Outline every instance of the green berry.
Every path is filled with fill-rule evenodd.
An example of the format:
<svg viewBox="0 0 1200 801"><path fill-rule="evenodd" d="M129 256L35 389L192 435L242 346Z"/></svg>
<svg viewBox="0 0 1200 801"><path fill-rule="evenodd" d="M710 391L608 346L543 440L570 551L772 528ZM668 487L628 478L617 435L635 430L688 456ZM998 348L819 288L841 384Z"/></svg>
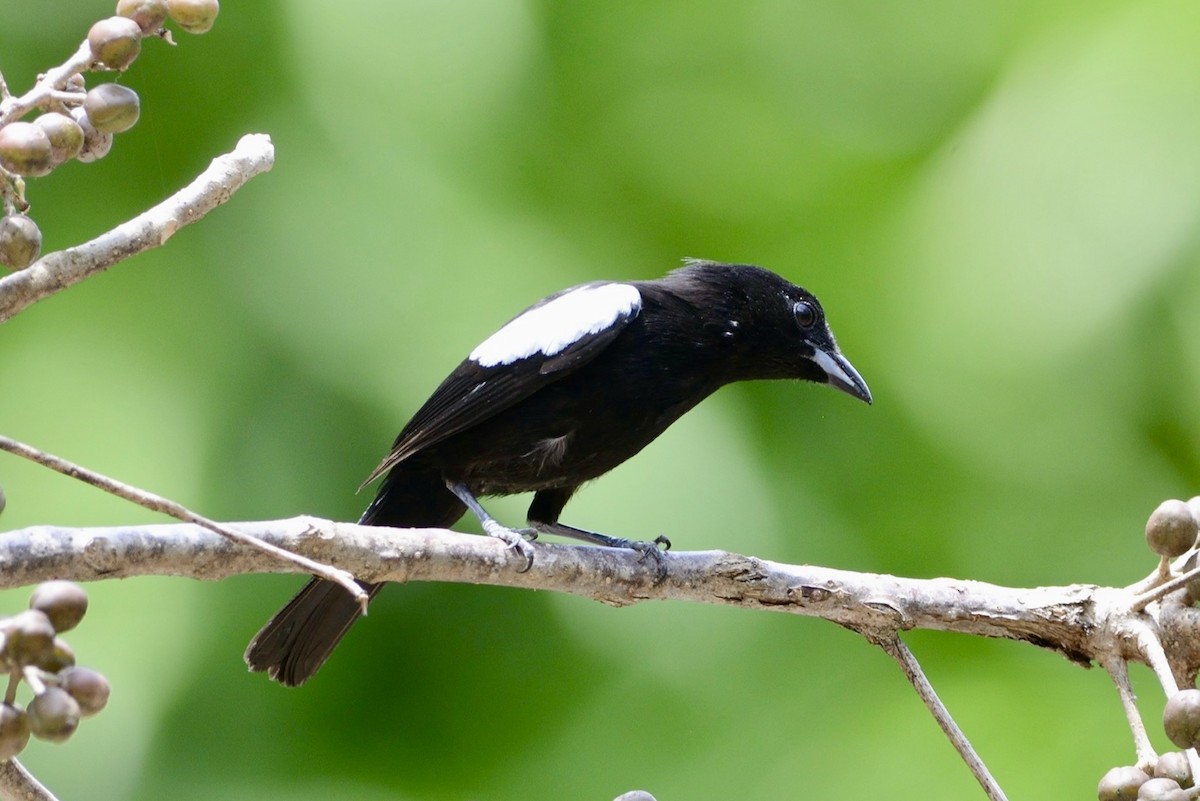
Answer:
<svg viewBox="0 0 1200 801"><path fill-rule="evenodd" d="M140 100L135 90L113 83L107 83L96 86L85 95L84 108L92 124L98 131L106 133L121 133L132 127L137 121L140 114Z"/></svg>
<svg viewBox="0 0 1200 801"><path fill-rule="evenodd" d="M56 687L48 687L27 705L27 713L32 734L40 739L56 742L62 742L68 739L78 727L81 711L77 702L67 691Z"/></svg>
<svg viewBox="0 0 1200 801"><path fill-rule="evenodd" d="M16 121L0 127L0 165L10 172L23 176L41 176L50 172L53 167L53 152L49 138L41 128L30 122Z"/></svg>
<svg viewBox="0 0 1200 801"><path fill-rule="evenodd" d="M52 157L55 164L60 164L76 156L84 144L84 133L78 124L67 115L55 112L47 112L35 118L34 123L46 133L50 141L52 149Z"/></svg>
<svg viewBox="0 0 1200 801"><path fill-rule="evenodd" d="M1121 766L1110 769L1101 780L1098 786L1098 795L1099 801L1134 801L1137 797L1139 788L1151 778L1135 766Z"/></svg>
<svg viewBox="0 0 1200 801"><path fill-rule="evenodd" d="M63 633L76 627L85 615L88 607L88 596L81 586L73 582L61 580L45 582L37 586L30 599L30 608L41 611L48 617L57 633Z"/></svg>
<svg viewBox="0 0 1200 801"><path fill-rule="evenodd" d="M19 754L27 745L30 735L30 727L28 718L25 712L19 708L8 704L0 704L0 761L9 759Z"/></svg>
<svg viewBox="0 0 1200 801"><path fill-rule="evenodd" d="M168 11L170 18L184 30L194 34L203 34L211 29L219 12L219 0L168 0Z"/></svg>
<svg viewBox="0 0 1200 801"><path fill-rule="evenodd" d="M138 24L143 34L153 33L162 27L168 12L166 0L119 0L116 7L116 13L121 16L130 18Z"/></svg>
<svg viewBox="0 0 1200 801"><path fill-rule="evenodd" d="M0 218L0 264L14 270L22 269L33 263L40 254L42 243L42 234L34 221L23 214L13 214ZM0 511L3 507L3 495L0 493Z"/></svg>
<svg viewBox="0 0 1200 801"><path fill-rule="evenodd" d="M78 703L83 716L91 716L101 711L107 704L111 691L110 683L102 674L85 667L71 667L62 674L61 687L69 693Z"/></svg>
<svg viewBox="0 0 1200 801"><path fill-rule="evenodd" d="M139 56L142 30L138 23L126 16L114 16L99 21L92 25L87 38L94 60L108 70L123 71Z"/></svg>
<svg viewBox="0 0 1200 801"><path fill-rule="evenodd" d="M1185 553L1195 544L1199 527L1186 502L1178 500L1167 500L1160 504L1151 515L1148 520L1145 531L1147 542L1152 550L1161 556L1176 557Z"/></svg>

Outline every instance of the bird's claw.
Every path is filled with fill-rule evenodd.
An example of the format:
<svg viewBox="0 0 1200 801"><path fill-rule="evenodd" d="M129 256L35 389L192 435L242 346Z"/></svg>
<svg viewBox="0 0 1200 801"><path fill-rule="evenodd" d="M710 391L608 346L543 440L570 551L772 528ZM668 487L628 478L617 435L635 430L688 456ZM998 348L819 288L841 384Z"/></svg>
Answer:
<svg viewBox="0 0 1200 801"><path fill-rule="evenodd" d="M537 538L537 532L531 529L516 530L508 528L490 520L492 524L483 526L486 534L505 543L507 550L515 550L525 561L524 567L520 568L519 572L526 572L532 567L535 551L530 542Z"/></svg>
<svg viewBox="0 0 1200 801"><path fill-rule="evenodd" d="M670 540L660 535L650 542L642 541L628 541L625 546L639 553L639 560L644 561L647 557L651 557L655 563L656 571L656 583L661 581L665 578L667 570L664 551L670 548ZM659 545L666 545L661 551Z"/></svg>

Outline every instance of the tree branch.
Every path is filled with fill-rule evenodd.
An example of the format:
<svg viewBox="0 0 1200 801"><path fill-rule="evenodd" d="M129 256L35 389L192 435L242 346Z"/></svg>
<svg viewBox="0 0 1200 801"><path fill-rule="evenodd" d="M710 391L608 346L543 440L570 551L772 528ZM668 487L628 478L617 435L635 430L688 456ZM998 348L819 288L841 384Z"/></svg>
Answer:
<svg viewBox="0 0 1200 801"><path fill-rule="evenodd" d="M249 134L242 137L233 151L215 158L207 169L186 187L145 212L86 243L46 255L30 266L0 279L0 324L30 305L108 268L138 253L164 244L181 228L200 219L226 201L251 178L272 168L274 161L274 149L269 136L262 134Z"/></svg>
<svg viewBox="0 0 1200 801"><path fill-rule="evenodd" d="M358 599L365 613L369 597L348 573L262 541L197 514L181 504L151 492L130 485L7 437L0 435L0 449L22 457L148 509L197 525L235 542L250 546L284 561L292 562L298 567L320 577L339 583Z"/></svg>
<svg viewBox="0 0 1200 801"><path fill-rule="evenodd" d="M725 605L819 617L859 631L898 631L919 628L1025 641L1055 651L1084 666L1117 658L1162 666L1160 654L1146 652L1151 640L1144 633L1166 626L1173 632L1195 628L1195 609L1155 604L1140 614L1129 613L1130 593L1123 589L1082 585L1014 589L976 581L906 578L804 565L790 565L722 551L666 552L666 575L657 582L655 567L627 550L537 542L532 569L519 573L523 561L498 540L440 529L395 529L298 517L285 520L226 524L240 532L325 563L335 565L366 581L441 581L552 590L621 606L645 600L673 600ZM74 528L36 526L0 534L0 588L20 587L55 577L85 581L148 575L172 575L212 581L239 574L301 572L296 566L191 524ZM1200 664L1196 644L1179 646L1173 656L1185 664Z"/></svg>
<svg viewBox="0 0 1200 801"><path fill-rule="evenodd" d="M57 801L56 797L43 785L15 758L0 762L0 797L7 799L19 799L23 801Z"/></svg>

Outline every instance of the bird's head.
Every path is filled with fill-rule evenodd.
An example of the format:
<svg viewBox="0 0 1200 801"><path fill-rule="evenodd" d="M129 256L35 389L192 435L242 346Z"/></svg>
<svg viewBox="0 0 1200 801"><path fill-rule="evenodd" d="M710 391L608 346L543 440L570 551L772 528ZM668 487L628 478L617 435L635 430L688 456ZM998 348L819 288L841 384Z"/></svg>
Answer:
<svg viewBox="0 0 1200 801"><path fill-rule="evenodd" d="M694 292L706 296L700 306L710 313L708 324L724 347L730 348L736 380L773 379L797 379L828 384L870 405L872 396L863 378L840 351L820 303L813 294L769 271L755 266L690 261L686 266L674 272L671 277L692 284Z"/></svg>

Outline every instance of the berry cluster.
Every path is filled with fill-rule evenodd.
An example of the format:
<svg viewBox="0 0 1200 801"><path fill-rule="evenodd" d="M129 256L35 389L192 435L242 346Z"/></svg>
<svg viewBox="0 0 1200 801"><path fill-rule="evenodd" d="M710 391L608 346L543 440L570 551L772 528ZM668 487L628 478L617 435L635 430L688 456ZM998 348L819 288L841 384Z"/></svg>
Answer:
<svg viewBox="0 0 1200 801"><path fill-rule="evenodd" d="M1099 783L1098 796L1101 801L1186 801L1189 797L1185 789L1193 787L1193 777L1186 755L1182 752L1167 752L1160 756L1154 766L1152 776L1135 766L1114 767L1106 773Z"/></svg>
<svg viewBox="0 0 1200 801"><path fill-rule="evenodd" d="M9 114L0 115L0 193L3 197L4 216L0 218L0 264L14 270L26 268L38 258L42 244L42 233L26 212L29 206L24 196L24 178L44 176L66 161L92 162L108 154L115 134L128 130L139 120L140 102L136 92L117 83L103 83L87 89L84 71L125 71L139 55L143 37L154 36L171 41L170 33L163 27L168 17L184 31L198 34L207 32L213 25L219 10L219 0L118 0L115 16L94 23L86 37L88 59L37 94L38 115L30 121L9 118ZM32 107L10 116L24 116Z"/></svg>
<svg viewBox="0 0 1200 801"><path fill-rule="evenodd" d="M1116 766L1105 774L1098 785L1098 798L1102 801L1183 801L1195 797L1188 792L1195 782L1187 750L1162 754L1147 773L1147 766ZM1200 533L1200 496L1189 501L1169 500L1159 505L1149 517L1145 531L1147 544L1162 560L1156 579L1159 583L1172 577L1170 560L1192 552L1181 567L1184 572L1194 569L1197 563L1197 540ZM1200 746L1200 689L1182 689L1168 700L1163 715L1163 726L1170 741L1180 749L1195 749ZM1187 602L1194 603L1200 598L1200 580L1194 580L1187 586Z"/></svg>
<svg viewBox="0 0 1200 801"><path fill-rule="evenodd" d="M76 665L74 652L60 635L78 625L87 610L87 595L79 585L65 581L49 581L38 586L31 597L30 608L0 622L0 660L7 669L10 679L4 700L0 707L0 760L11 759L25 748L31 735L52 742L63 742L75 732L81 718L99 713L107 705L110 689L107 679L96 671ZM17 689L23 679L35 695L23 709L16 702Z"/></svg>

